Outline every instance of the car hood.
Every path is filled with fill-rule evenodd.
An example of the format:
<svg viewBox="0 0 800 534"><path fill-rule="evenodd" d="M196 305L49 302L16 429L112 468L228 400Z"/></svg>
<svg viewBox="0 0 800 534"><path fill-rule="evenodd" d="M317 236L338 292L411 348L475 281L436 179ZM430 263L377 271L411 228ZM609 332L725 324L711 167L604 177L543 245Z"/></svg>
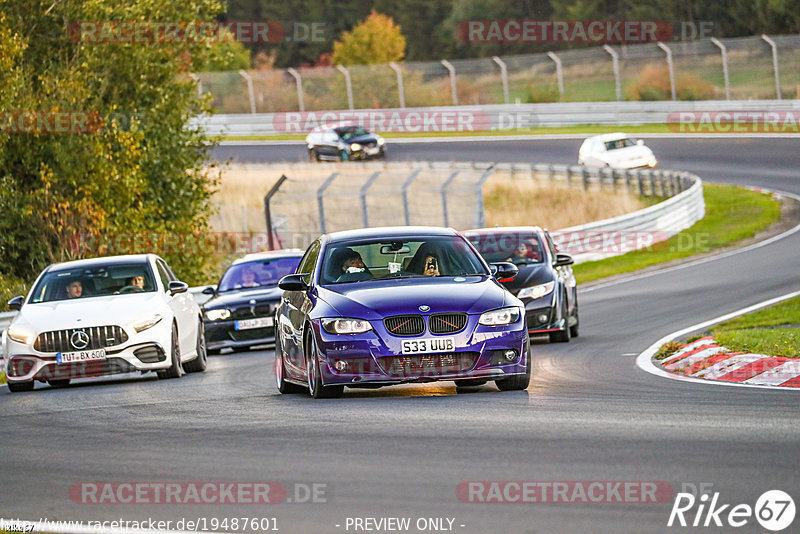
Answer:
<svg viewBox="0 0 800 534"><path fill-rule="evenodd" d="M36 332L96 326L115 325L124 326L157 313L166 313L166 305L157 291L140 294L117 295L70 300L64 300L41 303L25 304L15 319L13 324Z"/></svg>
<svg viewBox="0 0 800 534"><path fill-rule="evenodd" d="M255 300L256 302L273 301L279 300L283 292L277 285L271 286L237 290L236 291L224 292L215 296L204 303L203 308L207 310L221 308L245 303L249 303L250 300Z"/></svg>
<svg viewBox="0 0 800 534"><path fill-rule="evenodd" d="M486 275L463 277L463 281L457 282L452 277L436 278L416 278L361 282L320 287L318 295L340 315L368 319L380 319L386 316L406 314L420 314L419 306L427 305L431 309L423 313L454 312L464 312L474 314L501 307L508 303L510 294Z"/></svg>
<svg viewBox="0 0 800 534"><path fill-rule="evenodd" d="M621 162L631 160L638 160L652 157L653 153L649 147L636 145L635 146L627 147L608 151L602 156L609 161Z"/></svg>
<svg viewBox="0 0 800 534"><path fill-rule="evenodd" d="M510 291L515 294L521 289L526 287L530 287L550 282L555 279L555 274L548 264L532 264L528 265L518 265L519 271L512 281L502 283Z"/></svg>
<svg viewBox="0 0 800 534"><path fill-rule="evenodd" d="M356 136L351 138L344 142L349 143L357 143L364 144L373 143L377 143L379 137L374 134L364 134L366 135Z"/></svg>

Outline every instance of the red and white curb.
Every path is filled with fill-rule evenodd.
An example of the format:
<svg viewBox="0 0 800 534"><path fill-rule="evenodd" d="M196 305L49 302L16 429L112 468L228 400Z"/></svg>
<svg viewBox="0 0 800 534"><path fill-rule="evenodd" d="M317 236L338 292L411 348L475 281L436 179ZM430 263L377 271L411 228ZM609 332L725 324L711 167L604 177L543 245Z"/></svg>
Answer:
<svg viewBox="0 0 800 534"><path fill-rule="evenodd" d="M703 331L709 327L739 316L767 307L800 295L800 291L795 291L682 329L667 335L657 341L636 357L636 366L651 374L675 380L702 383L712 385L758 388L768 388L786 391L800 391L800 358L788 358L757 354L734 353L716 344L711 337L702 338L681 348L682 349L661 362L654 362L653 357L664 344L694 333Z"/></svg>
<svg viewBox="0 0 800 534"><path fill-rule="evenodd" d="M800 359L796 358L777 357L759 354L733 352L716 344L712 337L705 337L688 344L661 362L662 368L671 372L708 380L715 380L746 384L800 388Z"/></svg>

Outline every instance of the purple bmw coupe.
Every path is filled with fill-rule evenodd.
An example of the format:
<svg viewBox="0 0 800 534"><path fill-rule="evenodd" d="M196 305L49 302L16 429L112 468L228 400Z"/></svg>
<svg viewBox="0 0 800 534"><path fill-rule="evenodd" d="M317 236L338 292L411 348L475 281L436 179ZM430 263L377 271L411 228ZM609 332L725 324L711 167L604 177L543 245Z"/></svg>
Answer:
<svg viewBox="0 0 800 534"><path fill-rule="evenodd" d="M425 227L399 227L355 230L322 235L308 247L295 273L282 278L278 286L285 291L275 317L276 328L275 373L280 393L308 392L315 398L340 397L345 387L373 388L410 382L455 381L459 393L471 390L493 380L500 390L525 390L530 382L531 363L523 303L497 281L514 277L518 269L511 263L487 264L465 238L452 229Z"/></svg>

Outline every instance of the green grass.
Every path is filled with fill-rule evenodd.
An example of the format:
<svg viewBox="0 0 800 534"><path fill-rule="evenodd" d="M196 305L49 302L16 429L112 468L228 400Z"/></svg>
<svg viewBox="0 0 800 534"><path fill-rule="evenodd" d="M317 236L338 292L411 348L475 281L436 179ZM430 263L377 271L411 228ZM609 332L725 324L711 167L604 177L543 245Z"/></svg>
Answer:
<svg viewBox="0 0 800 534"><path fill-rule="evenodd" d="M6 373L4 372L0 372L0 385L5 384L6 382Z"/></svg>
<svg viewBox="0 0 800 534"><path fill-rule="evenodd" d="M647 124L643 125L621 125L617 126L601 125L579 125L564 127L546 127L503 130L459 131L405 132L390 132L386 133L376 132L388 139L427 137L461 137L484 136L525 135L572 134L585 134L590 135L623 131L628 134L655 133L675 133L667 124ZM280 134L273 135L221 136L221 140L252 141L257 140L304 140L307 134Z"/></svg>
<svg viewBox="0 0 800 534"><path fill-rule="evenodd" d="M704 194L706 206L706 216L690 228L662 243L657 244L650 248L607 259L579 264L573 267L578 283L585 283L602 278L634 271L655 265L719 249L749 238L766 229L780 218L780 204L768 195L728 185L704 184Z"/></svg>
<svg viewBox="0 0 800 534"><path fill-rule="evenodd" d="M795 325L800 324L800 296L758 311L732 319L718 325L713 329L712 334L718 343L733 351L758 353L775 356L800 357L800 328L769 328L784 325Z"/></svg>

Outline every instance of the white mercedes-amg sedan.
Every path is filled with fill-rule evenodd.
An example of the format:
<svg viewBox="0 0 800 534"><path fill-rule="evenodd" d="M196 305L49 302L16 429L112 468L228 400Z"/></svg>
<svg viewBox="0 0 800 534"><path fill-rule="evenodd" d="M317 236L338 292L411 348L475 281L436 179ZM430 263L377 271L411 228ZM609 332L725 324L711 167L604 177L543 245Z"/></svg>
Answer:
<svg viewBox="0 0 800 534"><path fill-rule="evenodd" d="M67 386L71 380L119 373L155 371L159 378L178 378L185 372L203 372L206 367L206 350L201 311L189 293L187 284L178 280L164 260L153 254L94 258L50 265L40 274L26 298L21 296L9 301L10 309L19 311L3 337L8 389L12 392L31 391L36 381L45 382L54 387Z"/></svg>

